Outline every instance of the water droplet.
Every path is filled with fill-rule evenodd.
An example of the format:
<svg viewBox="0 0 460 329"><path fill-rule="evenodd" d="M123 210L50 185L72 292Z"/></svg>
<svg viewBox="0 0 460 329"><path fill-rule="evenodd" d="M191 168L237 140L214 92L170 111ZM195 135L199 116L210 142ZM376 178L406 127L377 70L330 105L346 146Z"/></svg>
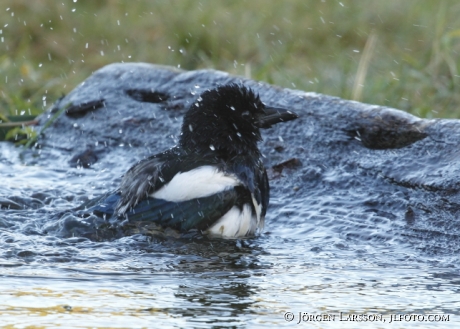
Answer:
<svg viewBox="0 0 460 329"><path fill-rule="evenodd" d="M190 123L189 128L190 132L193 132L193 127Z"/></svg>
<svg viewBox="0 0 460 329"><path fill-rule="evenodd" d="M215 151L215 148L211 143L209 147L212 151Z"/></svg>
<svg viewBox="0 0 460 329"><path fill-rule="evenodd" d="M42 63L39 63L38 67L42 67Z"/></svg>
<svg viewBox="0 0 460 329"><path fill-rule="evenodd" d="M20 113L21 116L25 114L25 111L23 109Z"/></svg>
<svg viewBox="0 0 460 329"><path fill-rule="evenodd" d="M70 11L75 12L77 10L74 8Z"/></svg>
<svg viewBox="0 0 460 329"><path fill-rule="evenodd" d="M235 107L231 106L230 107L231 110L235 111Z"/></svg>

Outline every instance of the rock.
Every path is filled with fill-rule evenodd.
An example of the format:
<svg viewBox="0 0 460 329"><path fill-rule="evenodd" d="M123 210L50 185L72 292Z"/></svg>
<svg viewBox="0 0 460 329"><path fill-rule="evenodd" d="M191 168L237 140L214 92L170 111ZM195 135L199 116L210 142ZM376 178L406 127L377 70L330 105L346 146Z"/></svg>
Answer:
<svg viewBox="0 0 460 329"><path fill-rule="evenodd" d="M40 153L35 149L25 154L25 162L53 166L54 161L63 161L73 167L80 162L91 170L110 170L115 180L139 159L171 147L176 143L184 113L201 92L216 85L233 82L242 83L254 89L266 104L291 109L300 115L299 119L285 124L277 125L263 133L264 141L259 145L266 158L266 166L276 174L271 177L271 205L269 212L268 227L286 227L303 232L307 240L316 227L328 227L346 240L353 239L365 243L372 241L408 244L433 253L458 251L460 229L459 166L460 120L422 119L398 110L355 102L318 94L276 87L213 70L181 71L168 67L139 63L109 65L97 71L40 118L41 127L56 110L63 112L42 134L37 143Z"/></svg>

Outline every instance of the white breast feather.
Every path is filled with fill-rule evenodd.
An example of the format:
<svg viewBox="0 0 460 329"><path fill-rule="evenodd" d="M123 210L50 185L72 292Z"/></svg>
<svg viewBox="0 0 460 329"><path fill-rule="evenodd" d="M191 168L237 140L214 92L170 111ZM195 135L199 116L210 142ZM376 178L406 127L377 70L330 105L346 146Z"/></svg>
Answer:
<svg viewBox="0 0 460 329"><path fill-rule="evenodd" d="M226 238L237 238L246 236L250 233L254 233L257 228L258 219L253 216L250 205L245 203L242 210L235 206L233 207L212 226L207 230L207 233L213 236L218 236Z"/></svg>
<svg viewBox="0 0 460 329"><path fill-rule="evenodd" d="M151 194L150 197L161 199L174 202L178 202L185 201L197 198L206 197L223 191L227 189L242 184L235 176L219 171L215 166L203 166L186 172L181 172L175 175L172 180L157 191Z"/></svg>

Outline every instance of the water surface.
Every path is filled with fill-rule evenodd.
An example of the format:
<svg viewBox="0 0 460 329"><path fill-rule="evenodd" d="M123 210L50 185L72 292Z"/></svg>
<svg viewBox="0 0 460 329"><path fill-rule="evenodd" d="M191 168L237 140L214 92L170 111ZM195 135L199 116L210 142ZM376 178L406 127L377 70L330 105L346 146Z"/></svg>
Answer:
<svg viewBox="0 0 460 329"><path fill-rule="evenodd" d="M51 234L43 234L43 230L59 211L70 209L115 187L119 177L131 164L121 158L113 161L121 164L109 169L96 166L89 170L74 168L49 168L23 165L19 155L21 150L1 142L0 169L2 173L2 209L0 213L0 315L2 327L13 328L63 327L83 328L195 328L247 327L253 328L306 326L348 328L458 327L460 315L460 274L457 254L425 252L405 236L404 223L387 214L371 212L361 204L377 198L378 192L365 193L358 189L345 193L341 190L319 193L311 192L308 199L297 200L288 193L276 193L285 196L272 198L268 213L265 232L259 236L248 240L210 240L206 238L176 238L173 233L155 237L136 235L110 241L95 242L81 237L61 237ZM335 317L334 321L299 323L299 312ZM382 316L383 321L361 322L344 321L349 314ZM425 321L392 321L392 314L425 314ZM430 314L449 315L449 321L435 322L427 321ZM285 320L285 312L293 312L294 317L291 323ZM332 185L339 177L330 171L329 181ZM282 190L282 182L273 180L274 189Z"/></svg>

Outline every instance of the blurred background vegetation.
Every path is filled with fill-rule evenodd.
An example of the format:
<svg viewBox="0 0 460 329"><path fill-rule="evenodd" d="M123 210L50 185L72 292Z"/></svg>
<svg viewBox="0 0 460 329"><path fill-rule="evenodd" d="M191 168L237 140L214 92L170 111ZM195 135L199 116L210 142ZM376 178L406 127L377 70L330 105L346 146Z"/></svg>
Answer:
<svg viewBox="0 0 460 329"><path fill-rule="evenodd" d="M48 107L60 96L70 91L97 69L112 62L146 62L170 65L187 70L211 68L289 88L322 93L401 109L423 117L460 118L459 68L460 38L460 2L453 0L366 0L220 0L104 0L94 1L72 0L2 0L0 6L0 120L10 132L14 124L12 120L28 121Z"/></svg>

